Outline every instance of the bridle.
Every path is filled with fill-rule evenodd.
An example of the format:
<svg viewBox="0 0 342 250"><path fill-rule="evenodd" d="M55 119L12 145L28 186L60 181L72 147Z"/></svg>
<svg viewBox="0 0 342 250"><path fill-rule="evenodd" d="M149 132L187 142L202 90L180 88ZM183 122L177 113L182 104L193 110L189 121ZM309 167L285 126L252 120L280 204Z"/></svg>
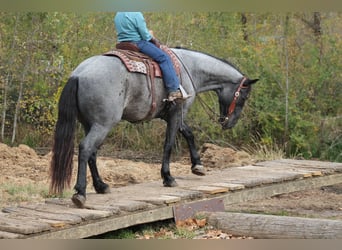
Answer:
<svg viewBox="0 0 342 250"><path fill-rule="evenodd" d="M223 125L226 124L228 121L232 113L235 111L236 103L241 93L241 89L246 88L248 87L243 85L244 83L247 79L246 77L243 77L237 89L234 94L234 98L232 102L231 103L228 108L227 113L222 122L220 122L222 126Z"/></svg>
<svg viewBox="0 0 342 250"><path fill-rule="evenodd" d="M237 89L234 94L234 98L230 105L229 105L227 113L222 122L221 123L221 118L219 119L219 123L223 126L228 122L229 118L234 111L235 109L237 100L241 93L241 89L246 88L248 87L243 85L247 78L244 76L241 81L238 88ZM195 88L194 82L191 75L186 66L181 59L175 52L174 54L181 63L187 74L193 87ZM206 111L205 107L209 109L213 114L217 113L209 107L200 97L201 96L197 96L198 100L199 98L200 103L204 108L205 112ZM212 116L207 112L210 118Z"/></svg>
<svg viewBox="0 0 342 250"><path fill-rule="evenodd" d="M243 85L244 83L247 79L246 77L243 77L240 84L238 88L234 94L234 98L229 107L228 110L226 117L229 117L234 111L236 106L236 102L238 98L240 95L241 90L242 88L246 88L248 87Z"/></svg>
<svg viewBox="0 0 342 250"><path fill-rule="evenodd" d="M241 89L244 89L249 87L243 85L247 79L246 77L243 77L236 91L235 91L233 100L229 106L225 117L221 117L209 106L204 102L200 96L197 96L198 99L204 110L212 120L217 121L217 120L213 118L213 117L207 110L212 111L210 112L218 117L219 117L219 123L223 126L227 123L232 113L235 111L236 103L238 99L241 94Z"/></svg>

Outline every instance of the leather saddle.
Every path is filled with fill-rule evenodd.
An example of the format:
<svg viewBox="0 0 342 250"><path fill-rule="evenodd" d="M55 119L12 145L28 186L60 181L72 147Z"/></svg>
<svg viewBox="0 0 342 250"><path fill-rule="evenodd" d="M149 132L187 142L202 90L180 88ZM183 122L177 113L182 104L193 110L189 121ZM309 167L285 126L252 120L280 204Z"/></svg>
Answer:
<svg viewBox="0 0 342 250"><path fill-rule="evenodd" d="M121 59L121 60L126 67L129 72L135 72L149 75L155 77L162 77L162 73L158 63L148 56L140 52L136 45L132 43L126 42L121 42L116 45L116 49L105 53L102 55L109 56L115 56ZM160 48L169 55L171 59L178 76L180 73L180 66L179 62L177 58L170 48L164 45L161 45Z"/></svg>

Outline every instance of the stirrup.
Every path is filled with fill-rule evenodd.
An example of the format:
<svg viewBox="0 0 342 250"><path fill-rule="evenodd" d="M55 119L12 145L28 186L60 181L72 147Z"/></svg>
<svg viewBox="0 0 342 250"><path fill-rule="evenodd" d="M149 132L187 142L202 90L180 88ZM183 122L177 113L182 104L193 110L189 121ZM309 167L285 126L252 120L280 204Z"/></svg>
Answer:
<svg viewBox="0 0 342 250"><path fill-rule="evenodd" d="M184 88L183 89L182 85L180 85L179 88L182 94L182 99L184 100L190 97L192 96L190 95L188 95Z"/></svg>

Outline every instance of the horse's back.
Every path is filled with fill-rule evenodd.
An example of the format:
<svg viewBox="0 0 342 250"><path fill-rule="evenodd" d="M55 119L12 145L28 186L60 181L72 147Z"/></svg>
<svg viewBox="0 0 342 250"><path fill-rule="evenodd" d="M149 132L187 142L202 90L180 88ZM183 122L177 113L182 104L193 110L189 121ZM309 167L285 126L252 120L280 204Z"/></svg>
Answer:
<svg viewBox="0 0 342 250"><path fill-rule="evenodd" d="M108 126L113 122L117 122L121 119L122 111L122 106L124 102L124 94L125 88L122 80L124 77L125 70L117 58L102 56L93 56L81 62L77 68L72 72L71 77L78 77L78 92L77 96L78 100L78 106L82 119L90 125L94 123L98 123Z"/></svg>

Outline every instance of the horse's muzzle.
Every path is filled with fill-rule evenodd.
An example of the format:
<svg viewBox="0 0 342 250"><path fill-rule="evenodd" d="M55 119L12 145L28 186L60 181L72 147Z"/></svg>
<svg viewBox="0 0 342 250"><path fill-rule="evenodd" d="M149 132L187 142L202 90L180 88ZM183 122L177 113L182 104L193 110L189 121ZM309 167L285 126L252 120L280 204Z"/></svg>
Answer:
<svg viewBox="0 0 342 250"><path fill-rule="evenodd" d="M224 129L229 129L233 127L231 126L229 126L229 117L225 116L227 117L220 117L218 120L219 124L220 123L222 127L222 129L226 130Z"/></svg>

